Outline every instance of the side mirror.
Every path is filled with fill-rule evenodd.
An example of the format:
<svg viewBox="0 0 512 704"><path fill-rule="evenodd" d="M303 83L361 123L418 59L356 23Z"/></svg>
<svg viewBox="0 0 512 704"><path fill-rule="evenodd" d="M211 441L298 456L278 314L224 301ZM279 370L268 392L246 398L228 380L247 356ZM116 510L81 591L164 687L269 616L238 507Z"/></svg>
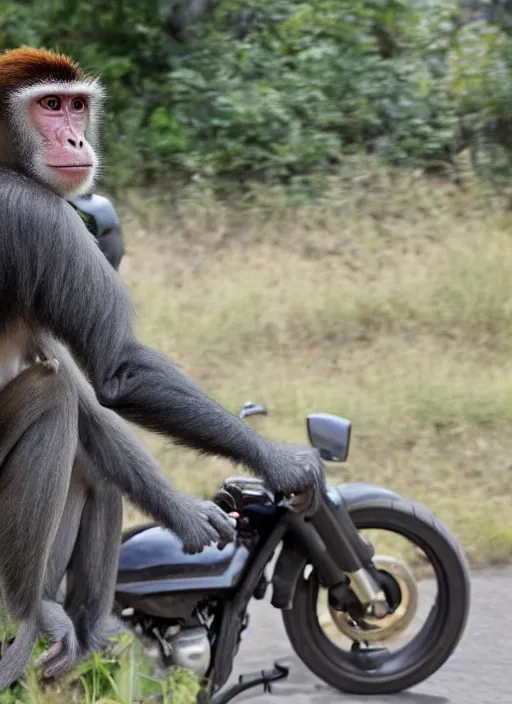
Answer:
<svg viewBox="0 0 512 704"><path fill-rule="evenodd" d="M251 415L267 415L268 413L267 409L261 405L257 405L249 401L245 403L238 416L242 419Z"/></svg>
<svg viewBox="0 0 512 704"><path fill-rule="evenodd" d="M319 450L322 459L335 462L342 462L346 461L349 450L351 431L351 422L347 419L328 414L310 414L307 418L307 427L310 443Z"/></svg>

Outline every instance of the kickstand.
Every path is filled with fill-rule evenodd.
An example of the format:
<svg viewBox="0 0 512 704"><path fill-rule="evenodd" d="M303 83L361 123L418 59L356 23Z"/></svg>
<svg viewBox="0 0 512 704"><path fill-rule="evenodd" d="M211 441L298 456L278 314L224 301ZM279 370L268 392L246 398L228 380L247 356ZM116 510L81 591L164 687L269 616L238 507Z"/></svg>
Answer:
<svg viewBox="0 0 512 704"><path fill-rule="evenodd" d="M273 670L267 671L262 671L258 674L252 675L240 676L238 684L233 686L224 693L216 695L210 700L210 704L227 704L238 695L247 690L260 685L264 686L264 693L272 694L272 683L287 678L289 674L289 668L275 661Z"/></svg>

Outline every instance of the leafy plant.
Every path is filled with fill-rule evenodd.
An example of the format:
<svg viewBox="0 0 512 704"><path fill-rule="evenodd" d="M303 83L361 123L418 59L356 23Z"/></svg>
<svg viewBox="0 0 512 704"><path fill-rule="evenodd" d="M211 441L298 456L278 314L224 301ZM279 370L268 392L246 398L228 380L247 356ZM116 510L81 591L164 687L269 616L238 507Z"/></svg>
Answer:
<svg viewBox="0 0 512 704"><path fill-rule="evenodd" d="M500 152L501 173L508 173L508 125L512 42L507 11L491 12L485 0L459 4L450 0L321 0L312 3L289 0L204 0L205 13L192 18L193 31L171 32L168 17L191 18L188 0L165 0L81 3L76 0L23 0L0 7L0 48L27 44L67 51L90 70L101 75L109 94L103 139L107 154L104 184L117 187L162 182L176 175L262 179L288 183L337 170L348 153L370 151L393 163L425 168L453 166L456 153L469 146L474 151L474 164L488 165L487 174L495 176L496 150Z"/></svg>
<svg viewBox="0 0 512 704"><path fill-rule="evenodd" d="M145 656L142 645L127 633L113 639L105 652L94 654L55 684L41 689L38 680L37 661L46 647L45 643L41 640L35 649L27 677L8 690L0 693L0 704L68 704L71 700L84 704L166 704L195 704L200 685L196 677L189 671L182 668L171 668L164 679L155 678L152 661ZM16 628L4 618L0 622L4 624L0 629L0 643L5 643L15 636Z"/></svg>

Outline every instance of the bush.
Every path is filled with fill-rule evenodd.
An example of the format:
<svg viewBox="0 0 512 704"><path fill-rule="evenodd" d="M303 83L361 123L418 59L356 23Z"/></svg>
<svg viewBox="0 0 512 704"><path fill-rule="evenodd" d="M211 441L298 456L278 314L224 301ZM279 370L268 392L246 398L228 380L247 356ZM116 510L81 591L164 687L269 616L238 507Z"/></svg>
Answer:
<svg viewBox="0 0 512 704"><path fill-rule="evenodd" d="M100 0L17 0L0 8L0 49L24 44L49 47L66 52L103 77L109 96L104 142L108 155L107 185L120 187L161 182L172 177L213 176L286 182L335 171L347 155L363 149L394 163L429 169L455 168L457 152L469 147L476 165L488 175L500 177L509 173L510 141L508 123L512 99L508 88L512 74L512 39L507 11L490 12L486 0L465 3L462 9L452 0L321 0L300 3L290 0L157 0L143 3L133 0L113 4Z"/></svg>

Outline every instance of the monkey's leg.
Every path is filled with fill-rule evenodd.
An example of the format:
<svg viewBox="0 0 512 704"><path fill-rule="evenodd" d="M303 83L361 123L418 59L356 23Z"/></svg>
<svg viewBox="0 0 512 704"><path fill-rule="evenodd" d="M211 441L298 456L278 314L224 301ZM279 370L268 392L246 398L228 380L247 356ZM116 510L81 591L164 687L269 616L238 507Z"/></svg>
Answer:
<svg viewBox="0 0 512 704"><path fill-rule="evenodd" d="M56 595L72 555L78 533L87 492L80 468L79 463L75 462L65 507L56 537L53 544L45 576L44 594L39 621L40 631L50 640L50 646L38 662L43 665L43 678L47 679L55 677L62 672L72 668L79 658L79 647L73 623L61 604L56 602Z"/></svg>
<svg viewBox="0 0 512 704"><path fill-rule="evenodd" d="M78 659L79 647L73 622L65 611L62 605L55 601L42 600L38 620L38 630L50 640L50 648L38 659L38 664L43 666L42 675L44 679L49 679L54 677L66 670L71 669Z"/></svg>
<svg viewBox="0 0 512 704"><path fill-rule="evenodd" d="M65 505L77 443L78 401L75 389L58 371L58 364L50 361L32 366L7 385L0 394L0 586L5 606L11 617L20 622L17 637L0 662L0 691L22 676L39 632L38 625L46 566Z"/></svg>
<svg viewBox="0 0 512 704"><path fill-rule="evenodd" d="M106 645L109 633L112 629L112 610L116 581L122 526L122 495L116 487L103 482L99 482L92 485L85 504L77 540L71 559L67 575L67 595L65 607L74 623L81 651L85 655Z"/></svg>

